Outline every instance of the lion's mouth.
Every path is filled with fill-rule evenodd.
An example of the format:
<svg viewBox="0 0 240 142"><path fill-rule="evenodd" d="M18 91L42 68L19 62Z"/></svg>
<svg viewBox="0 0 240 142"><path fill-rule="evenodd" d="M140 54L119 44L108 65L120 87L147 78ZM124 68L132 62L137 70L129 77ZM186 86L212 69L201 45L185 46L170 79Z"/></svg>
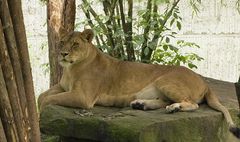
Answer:
<svg viewBox="0 0 240 142"><path fill-rule="evenodd" d="M73 61L69 61L64 58L60 60L60 62L67 63L71 63L72 65Z"/></svg>

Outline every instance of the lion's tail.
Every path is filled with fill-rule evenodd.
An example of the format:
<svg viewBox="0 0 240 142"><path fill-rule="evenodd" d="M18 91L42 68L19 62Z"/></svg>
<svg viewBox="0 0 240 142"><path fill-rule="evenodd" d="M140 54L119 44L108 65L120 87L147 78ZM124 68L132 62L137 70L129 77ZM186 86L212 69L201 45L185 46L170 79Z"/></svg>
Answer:
<svg viewBox="0 0 240 142"><path fill-rule="evenodd" d="M238 138L240 138L240 128L239 128L234 124L230 114L228 110L220 103L217 97L212 91L209 87L208 90L205 96L205 98L209 106L214 109L222 112L223 113L226 120L229 125L229 130Z"/></svg>

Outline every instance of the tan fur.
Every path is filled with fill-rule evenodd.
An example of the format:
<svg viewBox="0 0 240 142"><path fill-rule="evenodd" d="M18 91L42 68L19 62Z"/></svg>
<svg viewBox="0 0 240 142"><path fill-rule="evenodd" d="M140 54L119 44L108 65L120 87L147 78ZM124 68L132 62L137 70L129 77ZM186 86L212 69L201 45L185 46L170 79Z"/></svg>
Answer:
<svg viewBox="0 0 240 142"><path fill-rule="evenodd" d="M66 106L83 108L87 109L91 108L95 105L121 107L130 106L137 109L141 109L145 110L150 109L156 109L164 107L169 112L173 112L178 110L183 111L191 111L197 109L199 104L205 99L212 108L223 112L229 124L233 125L232 120L226 108L221 105L218 100L200 76L187 68L180 66L172 66L160 65L146 64L134 62L122 61L113 58L99 51L91 42L93 35L92 31L88 29L81 32L75 32L70 34L63 39L61 43L61 55L60 63L63 67L63 75L60 83L51 88L39 96L38 102L41 110L48 104L56 104Z"/></svg>

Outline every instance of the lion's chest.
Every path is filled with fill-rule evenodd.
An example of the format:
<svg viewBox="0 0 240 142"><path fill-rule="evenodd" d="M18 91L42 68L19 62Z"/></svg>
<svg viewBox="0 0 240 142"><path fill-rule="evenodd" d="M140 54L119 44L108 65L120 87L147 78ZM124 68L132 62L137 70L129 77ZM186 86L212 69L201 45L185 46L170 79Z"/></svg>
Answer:
<svg viewBox="0 0 240 142"><path fill-rule="evenodd" d="M66 91L68 91L72 90L73 84L73 80L68 74L64 73L61 79L60 84L62 88Z"/></svg>

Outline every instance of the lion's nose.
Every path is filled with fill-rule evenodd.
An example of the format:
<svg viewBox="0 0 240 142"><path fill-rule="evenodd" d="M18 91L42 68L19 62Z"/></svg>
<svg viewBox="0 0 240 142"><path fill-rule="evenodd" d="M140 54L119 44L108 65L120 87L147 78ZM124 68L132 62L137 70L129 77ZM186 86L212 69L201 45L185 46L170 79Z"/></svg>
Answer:
<svg viewBox="0 0 240 142"><path fill-rule="evenodd" d="M61 55L64 57L68 55L70 53L66 52L61 52Z"/></svg>

